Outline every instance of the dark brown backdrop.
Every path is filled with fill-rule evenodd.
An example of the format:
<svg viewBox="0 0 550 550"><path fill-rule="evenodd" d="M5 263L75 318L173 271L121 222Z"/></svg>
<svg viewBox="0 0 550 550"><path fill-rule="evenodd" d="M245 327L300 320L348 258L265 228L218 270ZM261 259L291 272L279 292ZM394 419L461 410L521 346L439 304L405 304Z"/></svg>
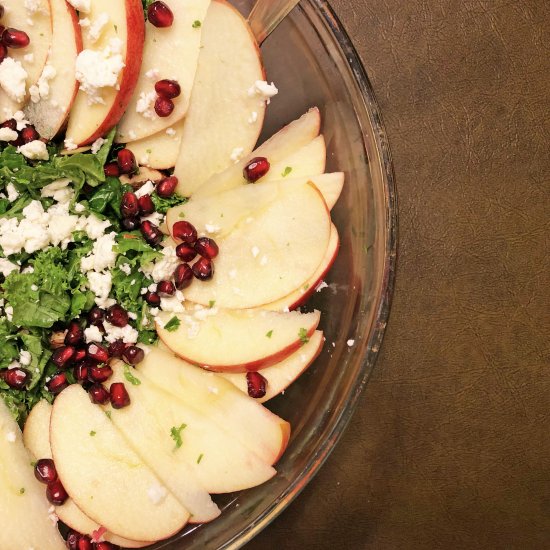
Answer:
<svg viewBox="0 0 550 550"><path fill-rule="evenodd" d="M400 204L400 242L397 286L389 325L379 362L352 423L325 467L300 498L247 548L251 550L288 549L429 549L436 548L541 549L550 547L550 298L549 258L550 210L550 4L545 0L334 0L333 4L360 52L381 106L393 152Z"/></svg>

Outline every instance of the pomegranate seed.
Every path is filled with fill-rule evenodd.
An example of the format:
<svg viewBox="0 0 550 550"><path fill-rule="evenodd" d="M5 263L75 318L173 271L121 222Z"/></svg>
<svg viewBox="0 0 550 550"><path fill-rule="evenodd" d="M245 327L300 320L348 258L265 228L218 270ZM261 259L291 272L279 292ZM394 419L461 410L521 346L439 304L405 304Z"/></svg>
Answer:
<svg viewBox="0 0 550 550"><path fill-rule="evenodd" d="M50 380L46 384L48 391L53 394L57 394L59 393L68 386L68 383L66 375L64 372L58 372L52 376Z"/></svg>
<svg viewBox="0 0 550 550"><path fill-rule="evenodd" d="M100 363L104 363L104 362L108 361L109 357L107 350L102 346L96 343L92 343L88 345L87 351L88 357Z"/></svg>
<svg viewBox="0 0 550 550"><path fill-rule="evenodd" d="M243 171L244 178L249 182L253 183L255 182L267 174L270 168L270 164L265 157L255 157L246 166Z"/></svg>
<svg viewBox="0 0 550 550"><path fill-rule="evenodd" d="M178 258L185 262L189 262L193 260L197 256L197 252L193 246L189 244L185 243L180 243L176 248L176 254Z"/></svg>
<svg viewBox="0 0 550 550"><path fill-rule="evenodd" d="M185 242L189 244L194 243L197 239L197 231L195 227L190 223L186 221L178 221L173 225L172 232L172 237L177 240Z"/></svg>
<svg viewBox="0 0 550 550"><path fill-rule="evenodd" d="M105 387L98 383L94 383L88 390L90 397L92 402L96 404L106 404L109 400L109 393Z"/></svg>
<svg viewBox="0 0 550 550"><path fill-rule="evenodd" d="M193 264L192 269L193 274L198 280L206 281L212 278L214 273L214 267L210 259L202 257L197 261Z"/></svg>
<svg viewBox="0 0 550 550"><path fill-rule="evenodd" d="M186 262L177 266L175 270L174 275L175 285L178 290L182 290L190 285L193 279L193 272L191 268Z"/></svg>
<svg viewBox="0 0 550 550"><path fill-rule="evenodd" d="M54 463L52 459L41 459L36 462L34 470L35 477L39 482L47 484L57 479L57 472Z"/></svg>
<svg viewBox="0 0 550 550"><path fill-rule="evenodd" d="M62 505L68 499L68 495L60 480L58 478L52 482L48 483L46 491L46 496L50 503L56 506Z"/></svg>
<svg viewBox="0 0 550 550"><path fill-rule="evenodd" d="M139 202L137 196L132 192L127 192L123 194L121 202L121 213L124 218L133 218L139 215Z"/></svg>
<svg viewBox="0 0 550 550"><path fill-rule="evenodd" d="M123 354L123 358L125 362L131 365L135 365L141 362L145 358L145 354L143 350L137 346L130 346L126 348Z"/></svg>
<svg viewBox="0 0 550 550"><path fill-rule="evenodd" d="M73 346L62 346L54 351L52 358L52 362L59 368L65 368L73 360L76 350Z"/></svg>
<svg viewBox="0 0 550 550"><path fill-rule="evenodd" d="M1 377L9 387L13 389L20 390L24 389L30 375L28 371L24 369L20 368L14 368L1 371Z"/></svg>
<svg viewBox="0 0 550 550"><path fill-rule="evenodd" d="M12 130L12 131L16 131L17 129L17 121L14 119L9 119L4 122L0 124L0 128L8 128Z"/></svg>
<svg viewBox="0 0 550 550"><path fill-rule="evenodd" d="M30 42L29 36L23 31L18 30L13 28L6 28L3 32L1 38L1 42L6 46L13 49L24 48L28 46Z"/></svg>
<svg viewBox="0 0 550 550"><path fill-rule="evenodd" d="M139 207L141 215L146 216L150 215L155 211L155 207L150 195L142 195L138 200Z"/></svg>
<svg viewBox="0 0 550 550"><path fill-rule="evenodd" d="M157 290L160 294L173 295L175 295L174 294L176 290L174 285L175 284L170 281L164 280L165 281L160 281L157 286Z"/></svg>
<svg viewBox="0 0 550 550"><path fill-rule="evenodd" d="M148 220L144 220L141 225L141 232L144 238L148 244L153 245L159 245L163 238L163 234L157 226Z"/></svg>
<svg viewBox="0 0 550 550"><path fill-rule="evenodd" d="M175 176L170 176L165 178L164 178L157 184L156 191L159 196L164 198L168 198L172 196L178 184L178 178Z"/></svg>
<svg viewBox="0 0 550 550"><path fill-rule="evenodd" d="M81 349L77 349L73 358L75 362L78 362L83 360L86 356L86 350L83 348L79 348Z"/></svg>
<svg viewBox="0 0 550 550"><path fill-rule="evenodd" d="M113 357L121 357L123 353L127 346L122 340L116 340L116 341L109 344L108 351L110 356Z"/></svg>
<svg viewBox="0 0 550 550"><path fill-rule="evenodd" d="M108 366L104 366L102 367L98 365L92 365L88 370L89 378L94 382L102 383L106 381L112 376L113 372L112 368Z"/></svg>
<svg viewBox="0 0 550 550"><path fill-rule="evenodd" d="M64 341L66 345L71 346L76 346L82 341L83 337L83 331L78 321L74 320L69 323L69 325Z"/></svg>
<svg viewBox="0 0 550 550"><path fill-rule="evenodd" d="M148 291L144 296L145 301L150 305L154 307L158 307L159 306L161 302L161 298L160 297L156 292L152 292Z"/></svg>
<svg viewBox="0 0 550 550"><path fill-rule="evenodd" d="M173 101L169 99L162 97L157 97L154 107L155 111L158 116L163 118L167 117L171 115L175 107Z"/></svg>
<svg viewBox="0 0 550 550"><path fill-rule="evenodd" d="M248 395L253 398L257 399L262 398L266 395L266 391L267 381L264 376L257 372L247 372L246 376L247 384Z"/></svg>
<svg viewBox="0 0 550 550"><path fill-rule="evenodd" d="M129 320L128 314L126 310L122 306L115 304L108 309L106 313L106 321L115 326L120 328L124 327L128 324Z"/></svg>
<svg viewBox="0 0 550 550"><path fill-rule="evenodd" d="M89 537L84 535L79 539L77 547L77 550L93 550L94 546L90 538Z"/></svg>
<svg viewBox="0 0 550 550"><path fill-rule="evenodd" d="M121 174L130 174L134 173L137 169L137 165L135 157L133 153L128 149L120 149L117 154L117 161L119 169Z"/></svg>
<svg viewBox="0 0 550 550"><path fill-rule="evenodd" d="M155 85L155 90L158 95L168 99L172 99L178 97L181 93L181 87L177 81L168 79L164 79L159 81Z"/></svg>
<svg viewBox="0 0 550 550"><path fill-rule="evenodd" d="M118 165L117 162L110 162L104 166L104 172L105 176L110 177L119 177L120 175L120 170Z"/></svg>
<svg viewBox="0 0 550 550"><path fill-rule="evenodd" d="M28 126L21 130L21 135L20 133L21 138L25 144L40 139L40 135L39 134L33 126Z"/></svg>
<svg viewBox="0 0 550 550"><path fill-rule="evenodd" d="M85 361L83 361L77 365L73 368L73 374L76 380L80 382L85 382L88 378L88 373L89 367L90 365Z"/></svg>
<svg viewBox="0 0 550 550"><path fill-rule="evenodd" d="M8 53L7 48L4 44L0 43L0 63L6 58Z"/></svg>
<svg viewBox="0 0 550 550"><path fill-rule="evenodd" d="M78 550L78 543L81 538L81 534L73 530L71 530L67 535L66 541L66 545L69 550Z"/></svg>
<svg viewBox="0 0 550 550"><path fill-rule="evenodd" d="M120 547L111 543L107 541L100 541L102 542L95 543L95 545L94 550L120 550Z"/></svg>
<svg viewBox="0 0 550 550"><path fill-rule="evenodd" d="M132 231L138 229L140 226L140 222L139 218L132 218L128 217L130 218L123 218L121 224L124 229L128 231Z"/></svg>
<svg viewBox="0 0 550 550"><path fill-rule="evenodd" d="M88 322L92 325L96 325L102 321L103 321L104 317L104 310L96 306L92 308L88 314L87 318Z"/></svg>
<svg viewBox="0 0 550 550"><path fill-rule="evenodd" d="M130 398L124 384L119 382L111 384L110 389L110 397L111 405L116 409L120 409L125 407L130 404Z"/></svg>
<svg viewBox="0 0 550 550"><path fill-rule="evenodd" d="M173 24L174 16L171 10L164 2L160 1L154 1L149 7L147 11L147 15L148 19L154 27L162 28L169 27Z"/></svg>
<svg viewBox="0 0 550 550"><path fill-rule="evenodd" d="M194 245L195 250L204 258L211 259L215 258L219 252L219 248L215 241L209 238L205 237L200 237Z"/></svg>

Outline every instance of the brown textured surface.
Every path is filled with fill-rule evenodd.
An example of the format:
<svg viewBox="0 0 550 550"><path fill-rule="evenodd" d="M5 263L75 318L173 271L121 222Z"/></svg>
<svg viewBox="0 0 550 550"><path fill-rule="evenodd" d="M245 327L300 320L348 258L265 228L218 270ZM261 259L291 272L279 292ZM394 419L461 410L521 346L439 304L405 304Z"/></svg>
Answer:
<svg viewBox="0 0 550 550"><path fill-rule="evenodd" d="M394 158L400 205L400 257L394 302L384 344L373 378L344 437L317 478L278 520L246 547L250 550L369 548L384 549L474 548L539 549L550 547L550 262L550 93L550 4L544 0L352 0L336 0L332 3L359 50L381 105Z"/></svg>

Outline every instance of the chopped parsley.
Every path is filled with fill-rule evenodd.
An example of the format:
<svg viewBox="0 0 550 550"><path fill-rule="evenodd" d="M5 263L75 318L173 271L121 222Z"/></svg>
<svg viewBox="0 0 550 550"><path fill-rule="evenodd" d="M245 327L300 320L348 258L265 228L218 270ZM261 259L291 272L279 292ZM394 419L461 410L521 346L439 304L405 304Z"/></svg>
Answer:
<svg viewBox="0 0 550 550"><path fill-rule="evenodd" d="M141 384L141 381L133 375L130 369L129 365L125 365L124 370L124 375L127 381L131 383L132 385L137 386Z"/></svg>
<svg viewBox="0 0 550 550"><path fill-rule="evenodd" d="M302 328L299 329L299 338L303 346L309 342L309 339L308 334L306 329L302 327Z"/></svg>
<svg viewBox="0 0 550 550"><path fill-rule="evenodd" d="M105 410L105 414L111 421L111 411L107 410L106 412Z"/></svg>
<svg viewBox="0 0 550 550"><path fill-rule="evenodd" d="M201 27L202 25L201 21L197 20L195 20L192 25L192 27L196 29Z"/></svg>
<svg viewBox="0 0 550 550"><path fill-rule="evenodd" d="M216 301L214 300L210 300L209 302L209 306L208 306L211 310L215 305Z"/></svg>
<svg viewBox="0 0 550 550"><path fill-rule="evenodd" d="M94 437L95 436L97 432L95 430L91 430L93 431L90 431L89 435L92 437Z"/></svg>
<svg viewBox="0 0 550 550"><path fill-rule="evenodd" d="M25 488L21 488L19 492L22 496L25 492Z"/></svg>
<svg viewBox="0 0 550 550"><path fill-rule="evenodd" d="M179 449L182 445L183 443L181 433L181 432L188 426L184 423L177 427L172 427L170 431L170 434L172 438L175 442L175 450Z"/></svg>
<svg viewBox="0 0 550 550"><path fill-rule="evenodd" d="M286 177L292 172L293 168L287 165L281 175L284 179Z"/></svg>
<svg viewBox="0 0 550 550"><path fill-rule="evenodd" d="M201 460L202 461L204 454L201 453L198 458L197 460L197 464L200 464Z"/></svg>
<svg viewBox="0 0 550 550"><path fill-rule="evenodd" d="M266 335L267 338L271 338L273 334L273 330L271 330L267 332Z"/></svg>
<svg viewBox="0 0 550 550"><path fill-rule="evenodd" d="M179 318L175 316L174 316L165 324L164 329L168 331L169 332L175 332L180 326L181 322Z"/></svg>

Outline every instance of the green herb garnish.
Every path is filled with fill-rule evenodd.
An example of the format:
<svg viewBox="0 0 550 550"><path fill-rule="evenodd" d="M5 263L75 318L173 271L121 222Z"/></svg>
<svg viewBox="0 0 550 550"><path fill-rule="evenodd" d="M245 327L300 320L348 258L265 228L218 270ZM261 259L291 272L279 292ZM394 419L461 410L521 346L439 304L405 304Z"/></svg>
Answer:
<svg viewBox="0 0 550 550"><path fill-rule="evenodd" d="M281 175L284 179L286 177L292 172L293 168L289 166L287 166L282 173Z"/></svg>
<svg viewBox="0 0 550 550"><path fill-rule="evenodd" d="M271 338L273 334L273 330L271 330L267 332L266 335L267 338Z"/></svg>
<svg viewBox="0 0 550 550"><path fill-rule="evenodd" d="M198 458L197 460L197 464L201 464L200 463L202 460L204 455L201 453Z"/></svg>
<svg viewBox="0 0 550 550"><path fill-rule="evenodd" d="M309 342L308 331L304 328L300 328L299 331L299 338L303 346Z"/></svg>
<svg viewBox="0 0 550 550"><path fill-rule="evenodd" d="M187 425L182 423L180 427L172 427L170 431L170 434L172 438L175 442L175 450L179 449L182 445L183 443L181 433L187 426Z"/></svg>
<svg viewBox="0 0 550 550"><path fill-rule="evenodd" d="M181 322L179 318L175 316L174 316L164 325L164 329L168 331L169 332L173 332L177 330L180 326Z"/></svg>
<svg viewBox="0 0 550 550"><path fill-rule="evenodd" d="M202 25L201 21L197 20L195 20L192 25L192 27L196 29L201 27Z"/></svg>
<svg viewBox="0 0 550 550"><path fill-rule="evenodd" d="M129 365L125 365L124 370L124 375L127 381L131 383L132 385L137 386L141 384L141 381L133 375L130 369Z"/></svg>

